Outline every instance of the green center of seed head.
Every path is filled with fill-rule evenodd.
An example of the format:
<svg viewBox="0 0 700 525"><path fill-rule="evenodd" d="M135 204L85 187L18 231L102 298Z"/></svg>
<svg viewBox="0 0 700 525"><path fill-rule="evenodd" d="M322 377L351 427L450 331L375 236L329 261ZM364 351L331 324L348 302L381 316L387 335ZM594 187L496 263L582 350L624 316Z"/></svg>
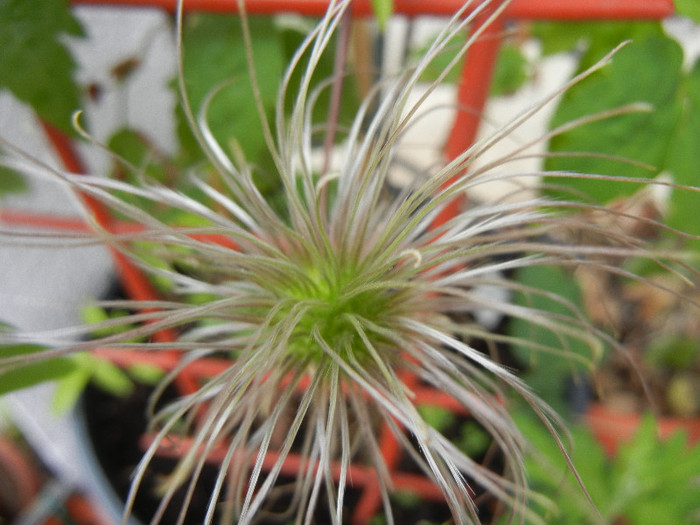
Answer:
<svg viewBox="0 0 700 525"><path fill-rule="evenodd" d="M306 271L307 278L304 283L294 283L285 295L293 299L287 313L291 316L295 304L303 306L304 312L294 329L288 343L289 354L306 362L318 363L328 354L314 336L315 332L333 351L344 359L355 359L362 362L369 356L369 350L358 330L355 321L364 326L364 333L375 348L382 348L383 338L366 326L366 321L382 327L390 315L395 294L380 287L359 289L361 281L348 272L343 275L338 272L321 272L312 267Z"/></svg>

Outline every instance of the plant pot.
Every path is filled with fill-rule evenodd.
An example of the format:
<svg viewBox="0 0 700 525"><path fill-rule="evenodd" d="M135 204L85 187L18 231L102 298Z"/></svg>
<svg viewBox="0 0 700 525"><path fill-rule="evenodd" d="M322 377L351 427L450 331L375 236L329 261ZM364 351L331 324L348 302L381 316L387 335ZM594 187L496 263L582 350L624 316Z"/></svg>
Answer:
<svg viewBox="0 0 700 525"><path fill-rule="evenodd" d="M0 518L14 519L21 511L29 506L39 492L41 481L35 465L25 452L12 440L0 435Z"/></svg>
<svg viewBox="0 0 700 525"><path fill-rule="evenodd" d="M640 423L642 416L634 412L623 412L613 411L603 404L594 403L590 405L585 414L584 419L591 429L594 435L609 455L614 455L619 445L632 439ZM665 438L676 432L683 431L687 434L688 445L700 442L700 419L694 418L662 417L657 420L658 430L660 437Z"/></svg>

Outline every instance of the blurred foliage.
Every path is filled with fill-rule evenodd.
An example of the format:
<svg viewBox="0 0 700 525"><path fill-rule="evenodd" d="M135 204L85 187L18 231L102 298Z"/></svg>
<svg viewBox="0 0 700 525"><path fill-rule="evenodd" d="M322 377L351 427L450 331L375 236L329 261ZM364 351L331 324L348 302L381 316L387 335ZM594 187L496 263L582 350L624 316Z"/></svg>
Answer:
<svg viewBox="0 0 700 525"><path fill-rule="evenodd" d="M587 377L591 366L599 356L585 341L572 335L562 333L544 325L538 325L536 320L529 316L525 318L511 318L507 328L508 334L520 340L512 345L516 358L526 367L521 376L536 394L544 399L561 414L567 414L571 408L567 396L567 387L569 379ZM567 269L555 266L532 265L518 269L514 277L516 282L540 293L517 292L512 300L516 305L546 312L546 322L550 321L567 325L580 321L576 315L584 315L574 309L580 308L582 297L579 285L571 276ZM537 344L537 349L530 346L533 342Z"/></svg>
<svg viewBox="0 0 700 525"><path fill-rule="evenodd" d="M249 74L241 23L238 17L206 14L194 14L187 17L183 30L184 53L183 68L185 95L195 117L204 121L225 153L241 152L253 167L255 180L260 192L274 204L280 184L264 135L261 118L272 124L285 66L291 59L306 35L304 24L282 24L269 17L250 17L248 21L251 32L256 84L262 111L261 115L255 103L254 87ZM114 134L107 145L117 156L113 165L113 177L132 182L144 176L167 186L176 188L201 202L215 206L191 181L190 174L194 170L199 178L222 190L225 186L209 163L190 128L182 104L178 83L174 80L171 86L180 101L176 109L177 127L180 149L174 157L159 151L144 133L131 129L123 129ZM311 82L310 90L320 88L312 113L314 122L325 122L329 110L331 89L324 83L332 76L334 64L333 53L326 53L319 62ZM360 103L354 79L350 75L344 79L339 119L341 123L350 123ZM169 224L192 225L202 220L174 209L153 209L152 204L129 196L129 202L135 202ZM299 84L303 67L299 67L289 79L290 90L282 107L289 113L295 106L295 89Z"/></svg>
<svg viewBox="0 0 700 525"><path fill-rule="evenodd" d="M665 173L673 182L683 185L697 185L697 169L694 157L700 135L700 61L687 70L683 66L683 52L678 43L667 35L658 22L567 23L535 24L534 34L542 41L545 54L575 49L579 51L579 72L588 67L622 42L631 41L614 56L612 64L574 86L564 94L551 124L553 128L581 117L638 102L648 104L652 111L633 113L585 125L553 137L548 150L559 155L549 158L545 166L548 170L612 175L619 177L651 179ZM576 192L581 192L596 202L607 203L631 194L640 189L640 184L573 178L550 177L550 182L572 190L553 192L557 196L575 199ZM697 204L697 193L675 189L669 201L667 222L671 226L696 235L700 234L700 223L693 218Z"/></svg>
<svg viewBox="0 0 700 525"><path fill-rule="evenodd" d="M693 20L697 23L700 23L700 3L696 0L674 0L674 4L676 11L679 15L687 17Z"/></svg>
<svg viewBox="0 0 700 525"><path fill-rule="evenodd" d="M80 89L73 79L76 64L62 40L67 35L78 37L83 35L82 29L69 10L68 0L1 0L0 6L0 90L8 90L18 99L29 105L42 118L63 131L72 132L71 115L80 105ZM26 190L26 183L21 176L5 168L0 168L0 195Z"/></svg>
<svg viewBox="0 0 700 525"><path fill-rule="evenodd" d="M184 57L183 66L186 95L195 115L202 113L213 135L226 151L234 138L252 159L256 159L265 149L265 141L261 126L251 124L259 122L251 78L249 74L241 23L237 17L206 14L197 14L186 17L183 38ZM256 72L258 95L266 113L265 117L269 118L274 108L279 83L285 63L280 33L271 17L251 17L248 22L250 26ZM178 136L185 153L194 158L201 158L201 149L194 140L188 123L180 109L178 114Z"/></svg>
<svg viewBox="0 0 700 525"><path fill-rule="evenodd" d="M1 395L49 381L57 381L53 397L53 408L56 413L62 414L73 408L87 384L91 381L107 391L116 395L124 395L129 393L133 387L133 383L126 373L110 362L87 353L79 353L66 356L59 356L15 367L0 373L0 395ZM43 346L35 345L0 346L0 357L4 359L17 355L28 355L46 350Z"/></svg>
<svg viewBox="0 0 700 525"><path fill-rule="evenodd" d="M541 44L543 56L565 52L578 59L577 72L582 72L623 42L627 42L614 56L611 64L575 85L562 96L550 125L551 129L585 116L639 102L650 105L652 111L631 113L583 125L552 138L548 150L556 155L546 159L545 170L566 172L602 174L625 178L653 179L662 175L681 185L693 186L698 183L694 149L700 139L700 62L684 68L682 50L678 43L667 35L659 22L592 22L588 23L538 22L532 25L532 34ZM524 376L534 390L558 409L567 412L566 383L568 377L581 377L582 367L576 366L573 359L548 359L546 353L528 350L516 344L516 352L528 368ZM616 182L553 175L545 178L550 196L570 200L582 199L599 204L620 203L640 189L644 183ZM515 277L520 283L561 296L591 315L584 307L583 283L564 270L557 268L532 267L519 270ZM700 224L695 217L698 201L698 193L679 189L672 191L661 207L668 210L662 220L673 227L696 235L700 234ZM586 345L567 337L558 341L556 335L514 319L507 328L510 335L553 346L573 356L592 356ZM545 297L526 297L519 293L514 300L518 305L539 307L552 315L572 315L559 303L554 303ZM679 247L679 238L673 234L671 241L656 231L657 237L642 239L654 245ZM646 275L658 269L653 263L646 268L638 266L629 270ZM700 242L688 241L685 247L697 252ZM611 283L598 283L609 293L615 293ZM634 305L612 306L622 312Z"/></svg>
<svg viewBox="0 0 700 525"><path fill-rule="evenodd" d="M53 397L53 408L56 413L62 414L72 409L77 403L82 393L91 382L105 391L118 396L125 396L132 392L134 386L133 382L125 371L106 359L97 357L87 352L72 354L66 358L72 362L73 368L67 373L58 379Z"/></svg>
<svg viewBox="0 0 700 525"><path fill-rule="evenodd" d="M0 167L0 198L4 195L24 191L27 187L26 179L21 175L13 171L3 167Z"/></svg>
<svg viewBox="0 0 700 525"><path fill-rule="evenodd" d="M493 96L501 96L514 94L520 88L530 79L531 74L528 61L519 45L510 41L506 41L500 48L489 93Z"/></svg>
<svg viewBox="0 0 700 525"><path fill-rule="evenodd" d="M393 0L370 0L370 2L379 26L381 30L384 30L393 12L394 7Z"/></svg>
<svg viewBox="0 0 700 525"><path fill-rule="evenodd" d="M63 373L53 378L57 380L56 388L53 397L53 408L58 414L66 412L74 407L89 382L113 396L126 396L133 392L136 382L151 385L157 384L163 377L165 373L161 368L150 363L138 363L123 367L117 366L107 359L87 352L82 352L62 358L70 364ZM92 337L109 337L137 327L127 322L114 324L110 321L126 318L129 312L123 309L106 309L96 305L83 307L82 314L84 324L95 326ZM122 342L138 342L144 339L126 339Z"/></svg>
<svg viewBox="0 0 700 525"><path fill-rule="evenodd" d="M604 523L636 525L697 525L700 521L700 445L689 446L685 435L681 431L665 439L658 438L656 421L648 414L643 419L631 442L621 444L614 458L608 457L589 430L583 425L575 426L571 432L572 444L570 455L585 486L603 518ZM531 453L526 462L532 488L555 502L554 508L540 507L536 502L532 504L549 525L586 525L599 522L564 459L554 439L539 421L519 417L518 424L531 443Z"/></svg>
<svg viewBox="0 0 700 525"><path fill-rule="evenodd" d="M71 114L80 107L80 89L73 79L76 64L63 42L65 36L83 36L82 28L69 10L68 0L1 0L0 5L0 88L9 90L19 99L31 106L39 116L63 131L71 132Z"/></svg>
<svg viewBox="0 0 700 525"><path fill-rule="evenodd" d="M0 372L0 395L48 381L60 379L72 373L76 367L75 363L68 358L62 357L57 357L25 365ZM44 347L37 345L22 344L24 345L0 345L0 358L4 359L19 355L28 355L43 351Z"/></svg>
<svg viewBox="0 0 700 525"><path fill-rule="evenodd" d="M134 365L123 369L105 359L85 352L62 356L58 356L32 363L17 366L0 372L0 395L49 381L56 381L56 386L53 396L53 410L59 414L65 413L74 407L88 383L92 383L113 395L121 396L129 394L133 389L135 381L148 384L154 384L163 377L164 372L160 368L146 363ZM110 321L127 317L128 312L122 309L105 309L94 305L83 308L83 323L95 326L93 337L105 337L122 333L135 327L128 323L114 323ZM28 355L47 350L44 346L29 344L0 345L0 359L4 360L18 355ZM0 330L11 330L8 326L0 323ZM133 339L126 342L138 341Z"/></svg>
<svg viewBox="0 0 700 525"><path fill-rule="evenodd" d="M490 96L504 96L513 94L531 78L531 70L530 65L519 43L515 42L514 39L507 38L500 47L494 68L490 91ZM428 67L422 78L426 82L436 81L466 42L467 34L460 34L451 41L449 45ZM459 82L461 73L461 64L457 64L445 78L445 82L455 84ZM427 51L428 46L424 46L415 51L414 57L418 58Z"/></svg>

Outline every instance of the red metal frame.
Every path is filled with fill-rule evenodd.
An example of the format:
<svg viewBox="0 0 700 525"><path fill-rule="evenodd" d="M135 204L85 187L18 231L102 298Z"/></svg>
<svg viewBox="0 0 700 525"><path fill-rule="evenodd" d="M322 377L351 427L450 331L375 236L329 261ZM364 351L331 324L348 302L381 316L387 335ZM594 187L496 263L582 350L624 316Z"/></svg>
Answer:
<svg viewBox="0 0 700 525"><path fill-rule="evenodd" d="M673 0L512 0L504 14L506 19L554 19L567 20L664 18L673 12ZM245 0L245 9L250 14L277 14L283 12L292 12L304 15L321 16L326 10L329 4L329 0ZM451 16L465 5L466 0L437 0L429 2L418 0L394 0L394 13L410 16L430 15ZM144 7L157 7L173 12L177 9L177 0L71 0L75 4L139 6ZM237 0L185 0L183 5L184 11L206 11L228 13L237 12L238 8ZM351 9L355 16L369 16L373 13L370 0L355 0Z"/></svg>
<svg viewBox="0 0 700 525"><path fill-rule="evenodd" d="M500 46L502 30L506 21L513 19L550 19L573 20L614 19L660 19L673 13L673 0L513 0L501 16L487 30L466 56L458 92L458 111L445 148L446 160L455 159L473 143L488 95L494 63ZM381 449L396 485L419 492L429 499L442 499L439 490L429 479L395 471L403 452L386 424L380 436ZM353 485L363 491L351 518L354 525L366 524L382 507L376 476L369 465L353 465L351 479ZM307 15L322 15L328 5L328 0L246 0L247 13L264 14L291 12ZM156 293L145 275L122 254L112 250L126 292L131 298L144 300L157 299ZM6 211L0 214L0 221L50 229L85 231L87 226L72 218L53 217ZM439 0L428 2L413 0L394 0L395 12L406 16L429 15L450 15L463 6L464 0ZM172 371L179 361L178 352L127 352L104 349L97 352L121 366L146 359ZM202 379L219 373L226 365L221 361L204 359L187 365L180 375L178 386L183 392L191 392ZM83 172L82 162L67 138L49 125L44 125L45 131L67 170L78 173ZM441 392L418 385L414 377L406 376L405 381L417 393L417 401L440 406L463 413L463 408L453 399ZM73 0L74 4L139 6L161 8L173 12L177 6L177 0ZM236 12L237 0L185 0L184 10L192 11ZM103 228L114 233L134 226L115 222L106 208L99 203L86 197L86 205ZM352 7L354 16L365 16L371 13L370 0L356 0ZM455 200L438 219L438 223L453 217L462 202ZM285 467L295 474L300 466L301 458L291 455ZM165 329L154 338L161 342L173 341L176 333ZM174 449L171 442L162 454L172 454ZM219 460L215 452L209 460ZM177 446L188 447L187 441ZM144 436L145 443L150 437Z"/></svg>

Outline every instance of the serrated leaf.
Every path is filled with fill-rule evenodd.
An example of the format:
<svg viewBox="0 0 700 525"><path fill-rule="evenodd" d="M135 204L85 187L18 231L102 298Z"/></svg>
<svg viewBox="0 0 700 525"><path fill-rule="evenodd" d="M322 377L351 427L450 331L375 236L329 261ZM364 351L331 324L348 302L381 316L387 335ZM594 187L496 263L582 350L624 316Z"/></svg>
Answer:
<svg viewBox="0 0 700 525"><path fill-rule="evenodd" d="M80 107L80 91L72 79L76 64L60 39L65 35L82 35L82 30L71 14L66 0L1 0L0 6L0 88L9 89L16 97L30 105L41 117L62 130L71 131L71 114Z"/></svg>
<svg viewBox="0 0 700 525"><path fill-rule="evenodd" d="M616 457L608 458L588 428L576 425L570 430L573 441L571 457L585 485L606 523L628 523L632 525L696 525L700 502L700 487L697 483L697 477L700 472L700 446L688 447L684 435L677 435L662 440L658 438L656 422L647 414L631 441L620 446ZM527 462L532 488L553 499L557 506L557 514L546 516L546 523L553 525L587 525L598 522L592 515L590 507L564 463L561 452L541 423L516 415L516 421L531 444L534 452Z"/></svg>
<svg viewBox="0 0 700 525"><path fill-rule="evenodd" d="M220 88L212 100L207 113L207 121L214 135L226 151L232 139L237 140L248 157L254 159L265 146L260 119L255 104L246 58L240 21L237 17L199 14L188 18L184 29L184 72L187 95L196 115L213 89ZM283 54L278 35L272 19L268 17L250 17L249 21L253 43L253 50L261 98L267 111L272 111L283 67ZM182 144L193 158L199 158L200 152L194 142L182 112L178 111L178 132Z"/></svg>
<svg viewBox="0 0 700 525"><path fill-rule="evenodd" d="M553 138L550 144L551 151L559 153L577 153L585 156L550 158L546 164L546 169L645 178L655 177L664 165L670 141L679 118L682 106L678 93L682 78L682 52L676 41L654 32L622 49L615 57L613 64L571 88L563 97L553 120L552 128L583 116L637 102L646 102L654 108L653 112L630 114L583 126ZM634 193L641 186L627 183L573 178L566 181L568 186L587 195L599 203ZM621 157L644 163L659 168L650 170L627 163L587 156L586 153L605 154ZM561 179L548 179L555 184L562 183Z"/></svg>
<svg viewBox="0 0 700 525"><path fill-rule="evenodd" d="M587 68L622 42L629 40L639 40L651 34L664 34L661 24L657 21L599 21L539 21L532 24L532 34L540 41L542 55L547 56L558 53L569 53L573 51L583 53L580 58L579 71Z"/></svg>
<svg viewBox="0 0 700 525"><path fill-rule="evenodd" d="M660 441L657 432L657 423L650 414L645 414L632 442L621 445L615 463L616 502L619 507L619 513L624 514L634 525L668 525L697 523L691 519L700 509L700 488L695 481L700 470L700 447L687 447L685 436L679 433Z"/></svg>
<svg viewBox="0 0 700 525"><path fill-rule="evenodd" d="M594 511L571 472L555 439L539 420L518 413L513 417L530 444L532 452L527 459L526 465L531 488L545 496L552 498L555 508L539 508L536 501L531 502L548 525L587 525L598 522L592 519ZM601 510L608 505L612 490L608 473L608 461L602 449L585 427L574 425L569 429L572 443L564 439L564 445L594 502ZM506 521L500 521L498 525L504 525Z"/></svg>

